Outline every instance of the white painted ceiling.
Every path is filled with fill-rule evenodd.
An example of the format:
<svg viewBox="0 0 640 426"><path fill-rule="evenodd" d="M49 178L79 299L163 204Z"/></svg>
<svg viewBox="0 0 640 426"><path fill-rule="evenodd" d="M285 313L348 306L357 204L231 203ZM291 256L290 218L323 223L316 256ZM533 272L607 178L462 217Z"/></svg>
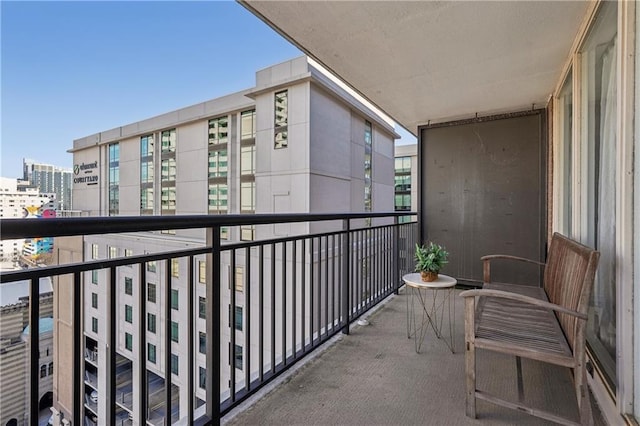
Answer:
<svg viewBox="0 0 640 426"><path fill-rule="evenodd" d="M588 2L572 1L239 1L249 10L345 81L414 134L418 125L461 118L520 110L545 106L560 76L576 34L589 6Z"/></svg>

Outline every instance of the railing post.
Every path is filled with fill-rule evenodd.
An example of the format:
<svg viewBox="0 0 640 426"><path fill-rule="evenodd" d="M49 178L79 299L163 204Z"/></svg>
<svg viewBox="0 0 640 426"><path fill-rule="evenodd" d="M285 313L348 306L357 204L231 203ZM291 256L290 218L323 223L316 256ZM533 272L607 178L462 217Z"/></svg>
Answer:
<svg viewBox="0 0 640 426"><path fill-rule="evenodd" d="M114 424L116 420L115 405L116 407L116 377L117 329L117 281L116 268L111 266L108 270L109 276L107 291L108 321L106 372L107 391L106 400L106 424ZM140 362L145 362L145 359Z"/></svg>
<svg viewBox="0 0 640 426"><path fill-rule="evenodd" d="M187 415L187 424L193 424L194 420L194 396L195 392L194 387L194 359L195 345L194 330L197 322L194 315L195 307L194 309L195 287L194 271L195 265L194 260L194 256L188 256L188 280L187 313L189 327L187 333L187 354L188 358L187 365Z"/></svg>
<svg viewBox="0 0 640 426"><path fill-rule="evenodd" d="M81 273L74 273L73 300L73 368L73 412L72 418L73 424L81 424L81 415L83 408L83 394L82 390L83 382L83 374L84 368L83 364L84 360L84 351L82 303L82 292Z"/></svg>
<svg viewBox="0 0 640 426"><path fill-rule="evenodd" d="M147 308L146 310L147 294L146 263L142 262L139 265L139 286L138 299L140 303L138 320L139 324L138 349L139 353L138 360L139 364L138 369L138 423L143 425L146 424L148 416L148 387L147 389L148 378L146 365L147 355L147 341L146 337L147 327Z"/></svg>
<svg viewBox="0 0 640 426"><path fill-rule="evenodd" d="M220 226L207 227L207 246L211 247L211 251L207 256L207 271L208 277L206 291L206 350L208 355L206 359L206 414L212 424L220 424L220 359L221 337L221 284L220 280L221 268Z"/></svg>
<svg viewBox="0 0 640 426"><path fill-rule="evenodd" d="M399 251L400 247L399 242L399 223L398 216L394 216L393 239L393 245L392 270L392 274L394 282L395 294L398 295L399 293L400 282L399 275Z"/></svg>
<svg viewBox="0 0 640 426"><path fill-rule="evenodd" d="M350 266L351 237L350 226L350 221L348 218L343 220L343 230L345 232L342 244L342 260L343 264L341 282L341 290L343 295L342 302L342 315L344 322L342 329L343 334L349 334L350 318L350 295L349 288Z"/></svg>
<svg viewBox="0 0 640 426"><path fill-rule="evenodd" d="M39 376L40 372L39 357L39 320L40 316L39 309L39 294L40 296L39 278L32 278L30 282L29 313L29 360L30 364L29 411L29 419L32 424L37 423L39 411Z"/></svg>

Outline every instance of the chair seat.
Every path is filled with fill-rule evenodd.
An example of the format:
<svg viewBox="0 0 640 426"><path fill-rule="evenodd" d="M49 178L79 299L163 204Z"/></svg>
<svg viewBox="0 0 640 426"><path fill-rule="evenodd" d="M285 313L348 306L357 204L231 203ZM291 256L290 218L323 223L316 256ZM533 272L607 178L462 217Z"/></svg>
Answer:
<svg viewBox="0 0 640 426"><path fill-rule="evenodd" d="M552 310L513 300L488 297L482 297L479 303L480 309L477 310L475 335L476 347L512 354L520 353L525 357L569 367L574 366L574 357L555 315ZM485 284L483 288L497 290L515 292L542 300L547 301L547 296L542 288L497 283Z"/></svg>

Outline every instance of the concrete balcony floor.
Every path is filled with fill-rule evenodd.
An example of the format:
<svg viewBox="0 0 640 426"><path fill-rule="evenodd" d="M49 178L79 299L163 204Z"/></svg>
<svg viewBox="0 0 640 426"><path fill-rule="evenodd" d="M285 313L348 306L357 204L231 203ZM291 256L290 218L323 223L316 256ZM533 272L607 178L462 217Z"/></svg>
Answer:
<svg viewBox="0 0 640 426"><path fill-rule="evenodd" d="M328 425L539 425L554 424L518 411L506 409L478 400L477 405L478 418L474 420L465 416L465 390L463 300L458 295L461 290L455 290L455 355L429 329L419 354L415 352L414 339L407 339L406 316L406 295L403 287L398 296L392 297L368 317L369 325L352 327L350 335L337 336L327 348L273 386L227 415L222 422L229 425L284 425L305 424ZM526 402L530 405L579 420L569 369L523 359L524 391ZM517 397L515 357L477 350L477 387L515 401ZM595 425L605 425L602 415L592 398Z"/></svg>

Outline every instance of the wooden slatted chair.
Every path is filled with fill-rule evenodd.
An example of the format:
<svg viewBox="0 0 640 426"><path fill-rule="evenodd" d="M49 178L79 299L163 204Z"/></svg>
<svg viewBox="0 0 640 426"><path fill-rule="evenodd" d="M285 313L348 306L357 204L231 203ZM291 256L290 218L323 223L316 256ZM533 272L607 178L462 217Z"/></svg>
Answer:
<svg viewBox="0 0 640 426"><path fill-rule="evenodd" d="M589 301L599 257L599 253L558 233L553 233L546 264L513 256L495 255L483 257L484 284L482 289L467 290L461 293L465 300L465 319L466 415L476 418L476 398L509 408L520 410L532 415L562 424L578 424L574 421L549 412L525 406L520 359L522 357L571 368L580 416L580 424L591 425L593 420L586 378L586 346L585 331ZM475 352L476 348L516 355L518 390L518 402L507 401L477 389ZM535 287L491 282L491 261L498 259L532 263L544 266L543 287Z"/></svg>

